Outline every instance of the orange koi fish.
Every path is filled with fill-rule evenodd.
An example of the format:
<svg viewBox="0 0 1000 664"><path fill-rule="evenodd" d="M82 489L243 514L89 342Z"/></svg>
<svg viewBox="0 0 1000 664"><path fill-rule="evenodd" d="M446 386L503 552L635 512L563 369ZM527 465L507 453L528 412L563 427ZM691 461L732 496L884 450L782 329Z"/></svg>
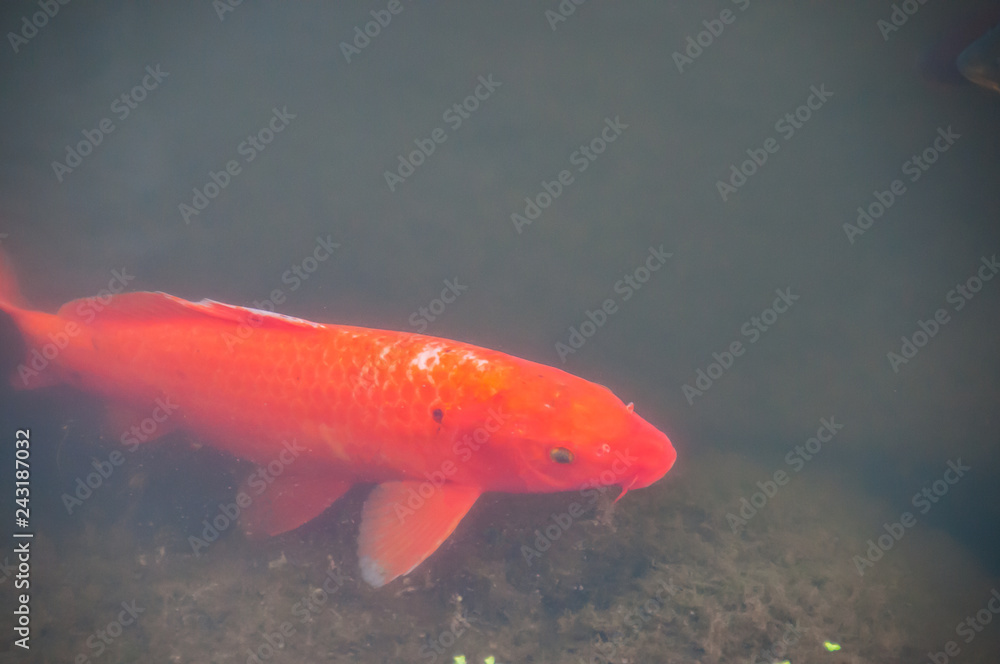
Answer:
<svg viewBox="0 0 1000 664"><path fill-rule="evenodd" d="M63 383L104 398L124 442L154 438L179 429L214 447L257 464L261 471L242 486L240 523L249 534L274 535L295 529L321 513L356 483L376 484L363 507L357 548L362 577L376 588L412 571L445 541L484 491L516 493L555 492L616 484L626 491L649 486L665 475L676 459L670 440L604 387L544 365L469 344L417 334L311 322L279 314L205 300L191 302L161 292L135 292L71 301L52 314L31 310L22 305L11 270L0 257L0 310L13 320L24 342L24 354L11 379L15 387L27 389ZM168 411L153 434L132 436L127 427L150 413L158 402Z"/></svg>

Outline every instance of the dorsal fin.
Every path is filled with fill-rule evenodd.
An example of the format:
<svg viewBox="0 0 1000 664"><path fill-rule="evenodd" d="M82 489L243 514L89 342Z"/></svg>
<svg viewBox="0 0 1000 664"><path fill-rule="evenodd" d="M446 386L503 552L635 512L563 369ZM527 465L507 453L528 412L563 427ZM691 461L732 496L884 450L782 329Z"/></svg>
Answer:
<svg viewBox="0 0 1000 664"><path fill-rule="evenodd" d="M213 318L222 321L249 324L254 327L297 329L307 328L314 329L322 328L321 324L293 317L252 308L230 305L206 299L196 302L189 301L161 292L132 292L103 297L83 298L66 303L59 310L57 315L61 318L83 322L87 324L116 320L146 321Z"/></svg>

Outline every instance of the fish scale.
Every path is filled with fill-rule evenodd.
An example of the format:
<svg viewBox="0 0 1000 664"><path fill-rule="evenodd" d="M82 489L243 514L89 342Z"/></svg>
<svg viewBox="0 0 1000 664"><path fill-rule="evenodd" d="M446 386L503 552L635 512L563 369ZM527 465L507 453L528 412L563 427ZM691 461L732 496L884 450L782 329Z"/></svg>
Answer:
<svg viewBox="0 0 1000 664"><path fill-rule="evenodd" d="M246 454L246 436L265 431L262 463L275 438L296 437L307 447L320 448L325 444L348 448L347 455L333 454L332 462L377 459L377 450L369 441L373 436L388 444L397 443L420 449L420 463L427 471L445 461L443 456L431 454L435 443L446 443L446 455L452 442L433 436L437 426L430 414L436 405L448 412L469 384L477 394L483 392L481 359L459 343L449 344L406 333L385 333L370 339L358 335L351 329L332 325L312 328L304 335L300 329L257 329L235 345L224 336L236 332L226 321L210 320L181 329L171 324L147 324L137 345L135 332L118 328L113 321L93 332L101 347L118 348L116 367L105 364L106 382L98 389L108 397L122 398L129 393L151 395L161 392L174 396L195 432L219 440L227 451ZM215 424L220 419L242 418L242 426L227 425L228 435ZM448 382L453 377L467 373L470 367L476 368L476 380ZM325 435L316 432L320 425L327 427ZM451 401L442 398L442 385ZM197 360L203 357L215 358L210 362ZM500 373L495 362L491 373Z"/></svg>

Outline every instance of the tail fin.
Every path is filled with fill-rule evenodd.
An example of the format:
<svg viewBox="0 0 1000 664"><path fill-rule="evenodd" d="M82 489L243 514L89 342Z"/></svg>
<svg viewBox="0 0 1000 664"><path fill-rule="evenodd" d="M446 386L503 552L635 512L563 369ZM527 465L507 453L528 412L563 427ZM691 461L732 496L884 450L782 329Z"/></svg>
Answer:
<svg viewBox="0 0 1000 664"><path fill-rule="evenodd" d="M22 309L23 301L21 297L12 264L4 252L0 248L0 313L0 371L0 376L15 375L17 364L24 358L25 350L25 344L17 322L17 312Z"/></svg>
<svg viewBox="0 0 1000 664"><path fill-rule="evenodd" d="M19 291L17 280L12 265L10 261L4 252L0 249L0 310L11 314L13 310L23 308L24 303Z"/></svg>
<svg viewBox="0 0 1000 664"><path fill-rule="evenodd" d="M35 320L44 315L27 308L21 295L11 261L0 248L0 315L0 329L0 376L10 375L9 384L17 389L32 389L59 383L55 371L40 371L30 366L28 354L34 342L29 333Z"/></svg>

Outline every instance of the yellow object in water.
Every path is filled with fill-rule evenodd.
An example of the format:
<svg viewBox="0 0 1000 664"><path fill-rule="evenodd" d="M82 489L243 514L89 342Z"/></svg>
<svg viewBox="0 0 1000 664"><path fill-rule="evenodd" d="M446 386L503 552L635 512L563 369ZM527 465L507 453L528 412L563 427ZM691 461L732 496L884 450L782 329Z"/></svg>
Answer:
<svg viewBox="0 0 1000 664"><path fill-rule="evenodd" d="M828 641L824 641L823 645L829 652L833 652L841 650L841 645Z"/></svg>
<svg viewBox="0 0 1000 664"><path fill-rule="evenodd" d="M489 656L484 659L484 664L495 664L495 657L491 656Z"/></svg>
<svg viewBox="0 0 1000 664"><path fill-rule="evenodd" d="M458 655L453 658L454 664L466 664L466 659L464 655Z"/></svg>

